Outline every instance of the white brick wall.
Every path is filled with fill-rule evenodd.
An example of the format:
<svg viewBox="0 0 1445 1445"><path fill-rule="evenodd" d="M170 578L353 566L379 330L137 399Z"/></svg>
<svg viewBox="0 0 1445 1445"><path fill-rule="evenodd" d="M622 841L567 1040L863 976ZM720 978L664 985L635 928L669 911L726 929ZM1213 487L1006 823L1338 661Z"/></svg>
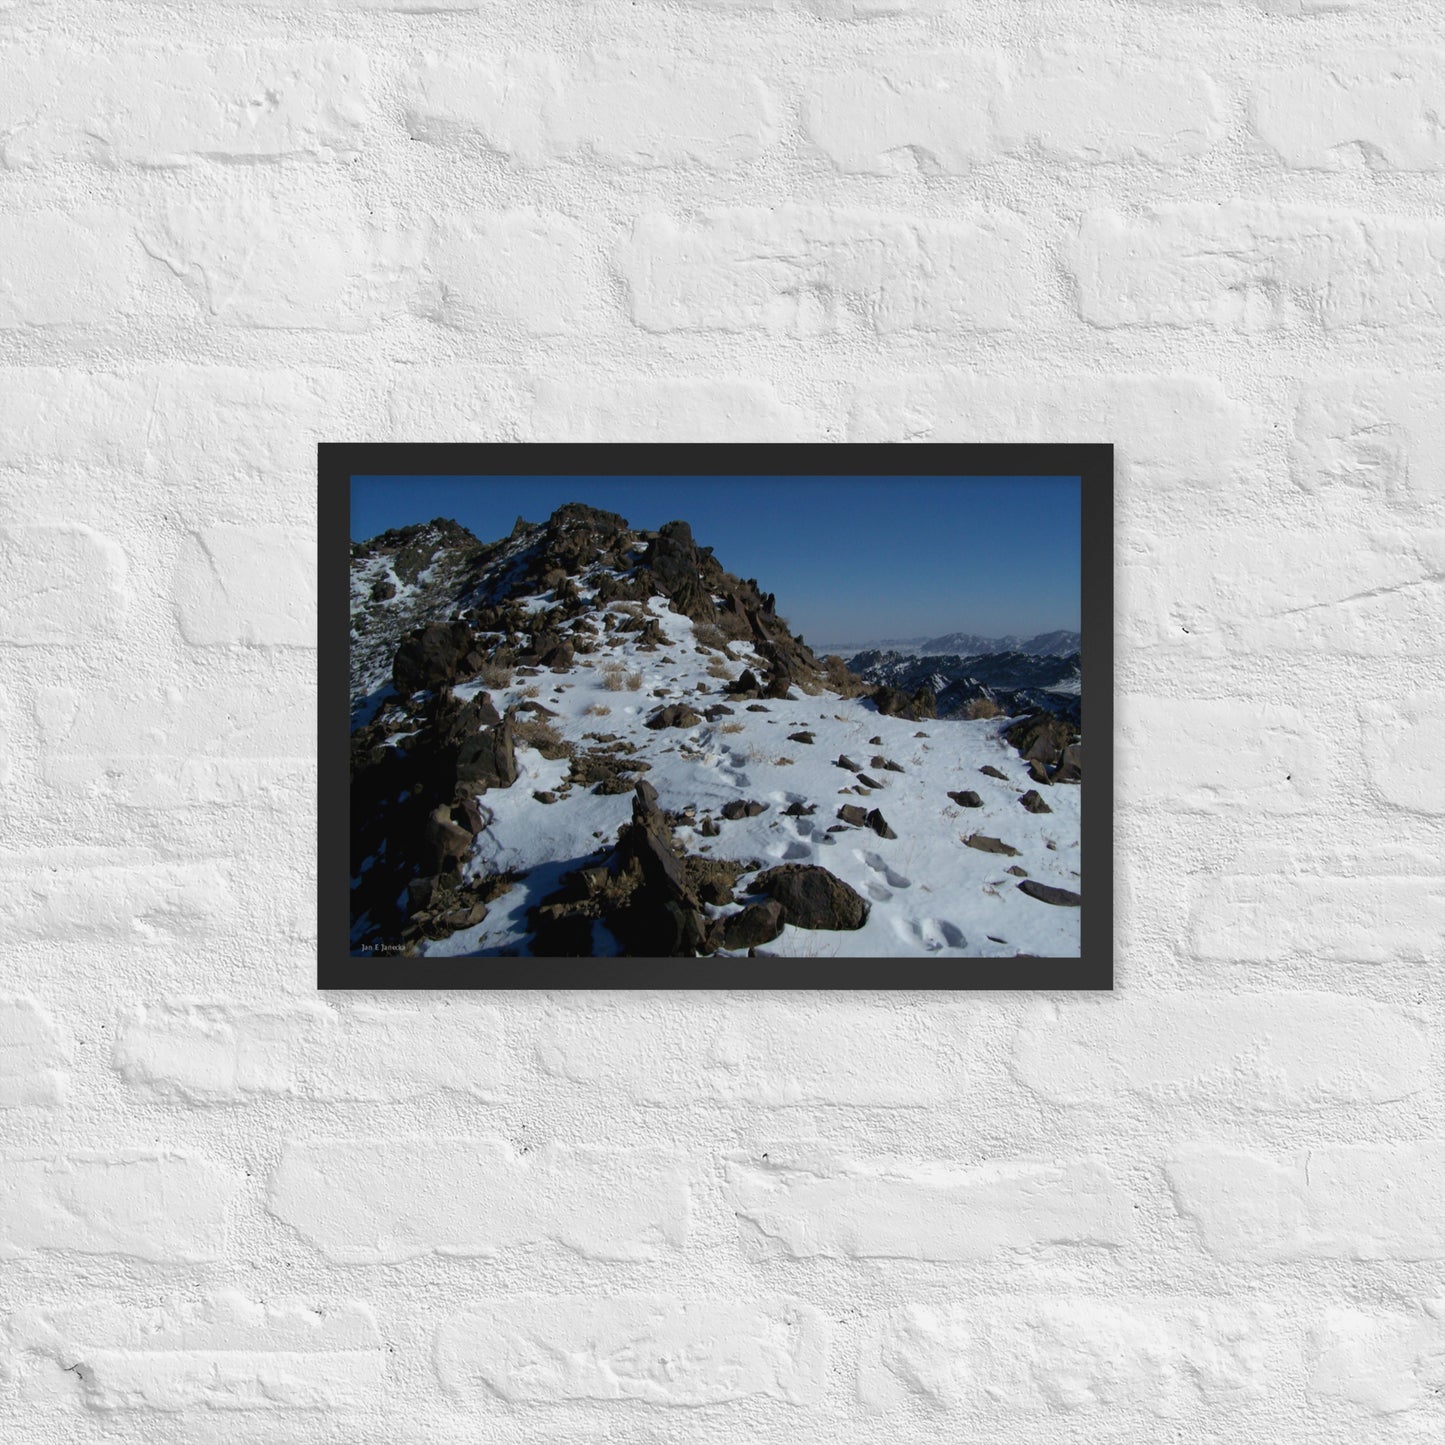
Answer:
<svg viewBox="0 0 1445 1445"><path fill-rule="evenodd" d="M20 1445L445 1445L1039 1442L1424 1445L1445 1435L1445 1073L1441 607L1445 607L1445 10L1428 0L536 0L0 0L0 1439ZM347 998L314 995L314 445L317 440L1111 440L1119 444L1119 991L1107 998L997 996Z"/></svg>

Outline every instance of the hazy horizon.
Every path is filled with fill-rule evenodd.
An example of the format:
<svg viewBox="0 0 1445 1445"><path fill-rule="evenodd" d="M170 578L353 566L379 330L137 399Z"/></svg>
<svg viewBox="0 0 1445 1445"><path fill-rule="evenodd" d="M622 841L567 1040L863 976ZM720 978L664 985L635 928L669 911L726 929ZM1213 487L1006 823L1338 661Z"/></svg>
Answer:
<svg viewBox="0 0 1445 1445"><path fill-rule="evenodd" d="M699 546L711 546L723 568L776 594L778 612L810 642L847 643L969 632L988 637L1080 630L1080 483L1078 477L606 477L579 475L536 477L358 476L351 480L351 539L361 542L387 530L448 516L485 542L508 536L518 515L536 524L570 501L621 514L634 529L654 530L669 520L686 520Z"/></svg>

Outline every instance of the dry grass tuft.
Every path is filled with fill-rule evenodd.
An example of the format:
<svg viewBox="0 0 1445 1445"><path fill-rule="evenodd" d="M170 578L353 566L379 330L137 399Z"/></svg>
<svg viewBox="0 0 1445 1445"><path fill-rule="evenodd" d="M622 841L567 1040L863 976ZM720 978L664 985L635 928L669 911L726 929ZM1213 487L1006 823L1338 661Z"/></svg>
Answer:
<svg viewBox="0 0 1445 1445"><path fill-rule="evenodd" d="M488 662L483 665L476 675L476 679L486 688L492 689L509 687L513 679L513 672L511 668Z"/></svg>
<svg viewBox="0 0 1445 1445"><path fill-rule="evenodd" d="M719 731L723 734L735 734L742 733L745 729L745 725L740 722L729 722L722 725Z"/></svg>
<svg viewBox="0 0 1445 1445"><path fill-rule="evenodd" d="M610 706L600 703L595 703L584 709L584 715L591 716L608 716L611 712Z"/></svg>
<svg viewBox="0 0 1445 1445"><path fill-rule="evenodd" d="M525 719L513 719L513 730L518 743L533 747L545 758L552 760L574 757L576 747L564 739L546 719L534 715Z"/></svg>
<svg viewBox="0 0 1445 1445"><path fill-rule="evenodd" d="M522 689L520 695L522 698L531 699L537 699L540 695L540 686L534 683Z"/></svg>

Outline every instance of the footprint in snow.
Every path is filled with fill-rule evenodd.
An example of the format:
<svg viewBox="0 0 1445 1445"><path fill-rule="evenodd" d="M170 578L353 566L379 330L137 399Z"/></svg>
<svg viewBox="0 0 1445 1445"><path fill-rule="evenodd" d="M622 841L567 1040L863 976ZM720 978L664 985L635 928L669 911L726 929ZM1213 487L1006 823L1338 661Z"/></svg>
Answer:
<svg viewBox="0 0 1445 1445"><path fill-rule="evenodd" d="M936 952L946 948L964 948L968 941L960 928L946 920L938 919L915 920L911 919L896 919L893 924L897 934L907 942L920 946L928 952Z"/></svg>
<svg viewBox="0 0 1445 1445"><path fill-rule="evenodd" d="M877 852L857 854L872 871L884 879L893 889L905 889L911 886L911 879L892 869Z"/></svg>

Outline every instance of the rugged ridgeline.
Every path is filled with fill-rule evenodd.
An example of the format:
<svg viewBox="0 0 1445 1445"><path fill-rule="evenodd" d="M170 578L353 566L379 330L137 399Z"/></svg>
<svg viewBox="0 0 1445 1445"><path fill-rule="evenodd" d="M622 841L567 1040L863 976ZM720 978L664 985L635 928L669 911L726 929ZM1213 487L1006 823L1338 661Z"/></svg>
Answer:
<svg viewBox="0 0 1445 1445"><path fill-rule="evenodd" d="M777 612L773 595L728 572L682 521L640 532L613 514L574 504L491 543L444 519L387 533L353 547L351 653L353 946L427 952L681 955L761 948L792 930L865 930L873 908L910 884L877 850L900 835L879 804L902 825L916 805L960 815L948 786L968 760L930 756L918 723L936 714L930 690L862 681L836 657L818 658ZM1034 852L1062 849L1049 884L1014 866L1033 888L1031 905L1075 903L1076 807L1047 840L1035 820L1052 811L1028 782L1078 781L1077 735L1048 729L1028 741L1043 760L1013 756L1010 795L1018 828L1040 832ZM941 918L846 950L863 954L954 947L975 952L1048 952L1030 937L968 937L964 926ZM875 748L866 764L817 754L833 738ZM977 830L971 856L1021 857L1020 850ZM817 860L850 832L870 841L826 868ZM886 754L885 741L917 756L917 775ZM998 724L971 740L1005 754ZM727 828L730 857L710 856ZM837 792L873 802L836 803Z"/></svg>
<svg viewBox="0 0 1445 1445"><path fill-rule="evenodd" d="M948 718L988 715L990 709L1011 715L1041 710L1076 723L1081 720L1081 680L1080 653L1077 649L1065 655L1017 650L1001 650L969 655L928 653L912 654L889 650L867 650L848 657L848 668L867 681L910 691L925 689L933 693L938 717Z"/></svg>

